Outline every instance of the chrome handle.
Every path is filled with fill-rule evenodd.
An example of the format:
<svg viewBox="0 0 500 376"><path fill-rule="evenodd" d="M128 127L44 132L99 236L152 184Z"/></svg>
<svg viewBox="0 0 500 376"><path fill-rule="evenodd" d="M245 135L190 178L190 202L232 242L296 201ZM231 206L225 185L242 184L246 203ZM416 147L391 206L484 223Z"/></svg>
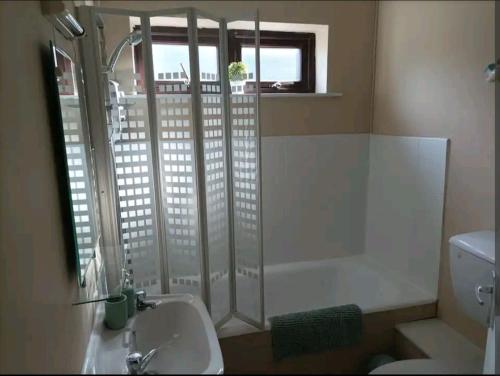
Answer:
<svg viewBox="0 0 500 376"><path fill-rule="evenodd" d="M146 292L143 290L139 290L135 292L136 298L138 302L144 301L146 297Z"/></svg>
<svg viewBox="0 0 500 376"><path fill-rule="evenodd" d="M129 374L137 374L140 372L143 360L143 358L142 353L138 352L134 352L127 355L126 359L126 363Z"/></svg>
<svg viewBox="0 0 500 376"><path fill-rule="evenodd" d="M484 302L481 297L480 294L493 294L493 286L487 286L477 285L475 291L476 298L479 304L479 305L483 306L484 304Z"/></svg>
<svg viewBox="0 0 500 376"><path fill-rule="evenodd" d="M142 362L142 369L145 369L146 367L153 358L158 352L158 348L155 348L151 350L143 357Z"/></svg>

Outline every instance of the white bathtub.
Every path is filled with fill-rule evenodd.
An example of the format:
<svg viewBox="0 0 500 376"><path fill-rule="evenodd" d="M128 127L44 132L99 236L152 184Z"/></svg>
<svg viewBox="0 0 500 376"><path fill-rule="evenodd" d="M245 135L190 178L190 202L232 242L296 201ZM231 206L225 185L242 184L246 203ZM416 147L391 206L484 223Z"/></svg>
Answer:
<svg viewBox="0 0 500 376"><path fill-rule="evenodd" d="M366 255L355 256L331 259L271 265L266 266L264 274L265 308L265 318L288 313L306 311L347 304L356 304L366 313L381 311L429 303L436 301L435 294L425 291L411 283L406 279L389 270ZM219 329L219 337L224 337L254 332L254 328L235 318ZM240 299L238 301L239 308L243 313L255 306L253 299ZM248 297L255 298L255 290L248 290ZM269 323L266 319L266 328L269 328ZM238 292L242 293L243 289Z"/></svg>

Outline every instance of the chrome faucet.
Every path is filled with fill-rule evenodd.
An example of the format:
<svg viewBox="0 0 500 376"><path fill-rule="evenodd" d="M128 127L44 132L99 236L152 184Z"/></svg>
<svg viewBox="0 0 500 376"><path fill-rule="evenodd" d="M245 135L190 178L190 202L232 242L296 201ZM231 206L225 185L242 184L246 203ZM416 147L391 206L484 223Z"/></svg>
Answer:
<svg viewBox="0 0 500 376"><path fill-rule="evenodd" d="M134 352L127 355L126 359L126 363L129 374L134 375L138 375L143 374L146 368L152 359L157 353L159 349L154 349L150 350L144 357L141 352Z"/></svg>
<svg viewBox="0 0 500 376"><path fill-rule="evenodd" d="M157 304L154 302L146 302L146 293L144 290L140 290L136 292L136 304L137 310L142 311L147 309L148 308L152 308L152 309L156 308Z"/></svg>

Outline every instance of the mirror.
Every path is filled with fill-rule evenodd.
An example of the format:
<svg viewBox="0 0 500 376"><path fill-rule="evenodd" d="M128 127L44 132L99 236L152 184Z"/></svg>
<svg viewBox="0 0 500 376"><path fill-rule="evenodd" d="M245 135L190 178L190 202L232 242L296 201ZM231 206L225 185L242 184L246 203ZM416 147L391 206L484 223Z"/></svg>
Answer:
<svg viewBox="0 0 500 376"><path fill-rule="evenodd" d="M71 216L71 226L66 227L72 229L72 245L77 275L80 286L85 287L86 283L86 275L92 260L96 257L96 250L99 244L100 233L98 223L96 192L90 138L87 126L84 97L78 94L82 87L81 74L69 53L50 43L50 48L57 85L60 108L60 125L62 132L58 130L58 138L64 138L64 147L57 145L62 153L60 157L65 159L65 176L59 176L60 182L68 187L62 190L68 193L68 212Z"/></svg>

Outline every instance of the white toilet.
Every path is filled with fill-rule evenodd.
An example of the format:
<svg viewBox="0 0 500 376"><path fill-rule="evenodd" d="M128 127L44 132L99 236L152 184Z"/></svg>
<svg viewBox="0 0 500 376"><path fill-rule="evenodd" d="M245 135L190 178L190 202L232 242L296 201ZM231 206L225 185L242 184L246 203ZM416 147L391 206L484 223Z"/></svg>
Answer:
<svg viewBox="0 0 500 376"><path fill-rule="evenodd" d="M465 312L472 318L485 325L489 325L483 370L483 374L494 374L494 360L495 348L494 339L495 335L494 328L494 307L492 303L494 279L495 247L495 236L493 231L481 231L457 235L450 238L450 257L452 281L455 295ZM437 359L410 359L386 364L373 370L370 374L436 374L457 373L457 370L445 362Z"/></svg>

